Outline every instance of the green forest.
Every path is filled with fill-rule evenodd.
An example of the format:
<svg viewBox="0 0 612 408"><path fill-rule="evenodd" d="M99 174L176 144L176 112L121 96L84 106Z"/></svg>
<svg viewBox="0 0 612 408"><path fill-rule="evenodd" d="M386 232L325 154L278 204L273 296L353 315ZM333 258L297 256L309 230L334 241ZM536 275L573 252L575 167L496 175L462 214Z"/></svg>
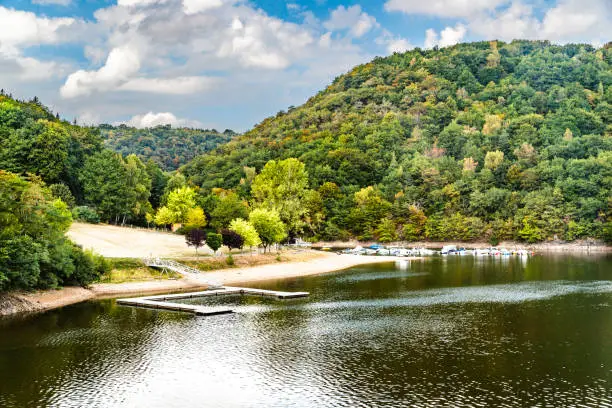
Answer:
<svg viewBox="0 0 612 408"><path fill-rule="evenodd" d="M518 41L507 43L493 41L457 45L449 48L411 51L373 60L335 79L331 85L302 105L265 120L249 132L207 154L198 157L180 170L204 194L217 188L233 190L250 204L258 200L248 181L271 160L295 158L305 164L309 192L300 225L292 232L326 240L350 238L388 240L514 240L536 242L557 238L567 240L589 237L611 240L612 194L612 44L596 49L588 45L552 45L548 42Z"/></svg>
<svg viewBox="0 0 612 408"><path fill-rule="evenodd" d="M197 156L214 149L218 146L231 140L236 135L232 130L226 129L222 134L216 130L184 128L174 128L170 125L161 125L150 128L140 129L123 125L115 126L104 124L99 126L106 147L123 155L135 154L144 161L152 158L164 171L172 171L187 163Z"/></svg>
<svg viewBox="0 0 612 408"><path fill-rule="evenodd" d="M180 226L182 231L205 228L216 241L220 235L246 246L269 246L297 236L313 240L378 240L382 242L426 240L498 241L511 240L530 242L592 238L612 242L612 46L552 45L548 42L518 41L462 44L443 49L415 50L379 59L352 69L304 104L266 119L244 135L161 126L142 130L121 126L80 127L60 119L36 98L22 102L0 92L0 289L50 287L68 283L87 284L107 267L102 259L73 245L63 235L72 220L143 225ZM207 151L191 160L190 154Z"/></svg>

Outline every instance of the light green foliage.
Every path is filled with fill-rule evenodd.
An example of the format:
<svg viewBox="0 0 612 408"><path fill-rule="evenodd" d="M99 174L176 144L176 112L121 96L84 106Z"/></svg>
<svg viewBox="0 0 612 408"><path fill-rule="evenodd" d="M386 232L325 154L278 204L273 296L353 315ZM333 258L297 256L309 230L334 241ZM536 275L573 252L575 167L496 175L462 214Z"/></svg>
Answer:
<svg viewBox="0 0 612 408"><path fill-rule="evenodd" d="M185 228L201 228L207 225L206 217L201 207L195 207L188 210L185 223Z"/></svg>
<svg viewBox="0 0 612 408"><path fill-rule="evenodd" d="M196 208L196 193L192 188L184 186L186 187L181 187L169 193L167 201L167 205L159 208L155 216L155 223L158 225L167 225L180 223L183 224L187 223L190 212L191 211ZM194 222L199 223L203 222L206 223L205 216L203 220L202 220L198 212L198 219L194 218ZM192 216L196 216L196 213L192 211ZM201 216L204 216L203 211Z"/></svg>
<svg viewBox="0 0 612 408"><path fill-rule="evenodd" d="M260 238L265 251L273 244L279 243L287 237L286 227L276 210L272 210L260 208L252 211L249 215L249 222L252 224Z"/></svg>
<svg viewBox="0 0 612 408"><path fill-rule="evenodd" d="M250 222L243 219L237 218L239 219L232 220L230 224L229 229L241 235L244 239L244 245L250 247L258 246L261 244L261 240L256 230Z"/></svg>
<svg viewBox="0 0 612 408"><path fill-rule="evenodd" d="M164 190L160 203L166 205L168 197L171 192L183 187L187 186L186 177L180 172L176 172L170 177L168 179L165 185Z"/></svg>
<svg viewBox="0 0 612 408"><path fill-rule="evenodd" d="M182 187L171 192L168 197L167 206L176 216L176 222L183 223L185 222L190 209L196 207L196 193L191 187Z"/></svg>
<svg viewBox="0 0 612 408"><path fill-rule="evenodd" d="M496 170L502 163L504 159L504 153L500 151L491 151L486 153L484 165L486 169L492 170Z"/></svg>
<svg viewBox="0 0 612 408"><path fill-rule="evenodd" d="M173 224L176 222L176 217L175 213L170 210L169 208L164 206L159 208L155 216L154 215L154 220L157 225L165 226Z"/></svg>
<svg viewBox="0 0 612 408"><path fill-rule="evenodd" d="M251 190L254 206L277 210L290 232L301 233L304 226L304 220L307 210L305 205L308 183L308 176L303 163L293 158L279 161L269 161L255 178L252 184Z"/></svg>

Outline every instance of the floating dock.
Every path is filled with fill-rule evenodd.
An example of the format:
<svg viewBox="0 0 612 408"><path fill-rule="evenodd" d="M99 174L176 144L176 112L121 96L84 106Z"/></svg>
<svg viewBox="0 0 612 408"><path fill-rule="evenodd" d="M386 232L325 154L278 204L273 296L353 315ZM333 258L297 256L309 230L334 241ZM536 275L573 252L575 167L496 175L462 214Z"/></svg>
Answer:
<svg viewBox="0 0 612 408"><path fill-rule="evenodd" d="M117 303L123 305L175 311L192 313L199 316L206 316L233 313L232 309L222 307L191 305L171 302L176 300L217 296L240 295L253 295L258 296L271 297L282 300L305 297L309 296L309 292L287 292L248 288L222 286L222 287L204 291L174 294L150 296L135 298L118 299Z"/></svg>

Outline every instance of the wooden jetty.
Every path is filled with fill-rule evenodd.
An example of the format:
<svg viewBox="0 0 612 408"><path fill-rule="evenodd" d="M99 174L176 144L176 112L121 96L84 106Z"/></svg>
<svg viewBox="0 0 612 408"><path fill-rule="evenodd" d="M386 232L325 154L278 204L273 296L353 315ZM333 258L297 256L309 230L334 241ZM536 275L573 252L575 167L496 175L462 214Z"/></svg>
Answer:
<svg viewBox="0 0 612 408"><path fill-rule="evenodd" d="M171 302L176 300L205 297L236 295L253 295L258 296L271 297L282 300L305 297L309 296L309 292L287 292L248 288L223 286L215 289L195 292L149 296L136 298L117 299L117 303L123 305L159 309L192 313L201 316L206 316L233 313L232 309L221 307L191 305Z"/></svg>

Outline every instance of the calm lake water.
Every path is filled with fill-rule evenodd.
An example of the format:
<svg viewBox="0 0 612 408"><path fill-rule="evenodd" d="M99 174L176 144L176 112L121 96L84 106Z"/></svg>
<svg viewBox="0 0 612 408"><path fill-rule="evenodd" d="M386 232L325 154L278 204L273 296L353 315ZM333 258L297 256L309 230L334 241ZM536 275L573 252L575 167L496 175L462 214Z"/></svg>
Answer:
<svg viewBox="0 0 612 408"><path fill-rule="evenodd" d="M416 260L402 265L388 264L355 268L345 272L255 285L262 288L311 291L311 298L279 302L253 297L230 297L218 301L235 305L234 315L207 317L118 306L112 300L83 303L31 317L0 321L0 407L315 407L552 406L612 406L612 257L552 257L477 259L468 256Z"/></svg>

